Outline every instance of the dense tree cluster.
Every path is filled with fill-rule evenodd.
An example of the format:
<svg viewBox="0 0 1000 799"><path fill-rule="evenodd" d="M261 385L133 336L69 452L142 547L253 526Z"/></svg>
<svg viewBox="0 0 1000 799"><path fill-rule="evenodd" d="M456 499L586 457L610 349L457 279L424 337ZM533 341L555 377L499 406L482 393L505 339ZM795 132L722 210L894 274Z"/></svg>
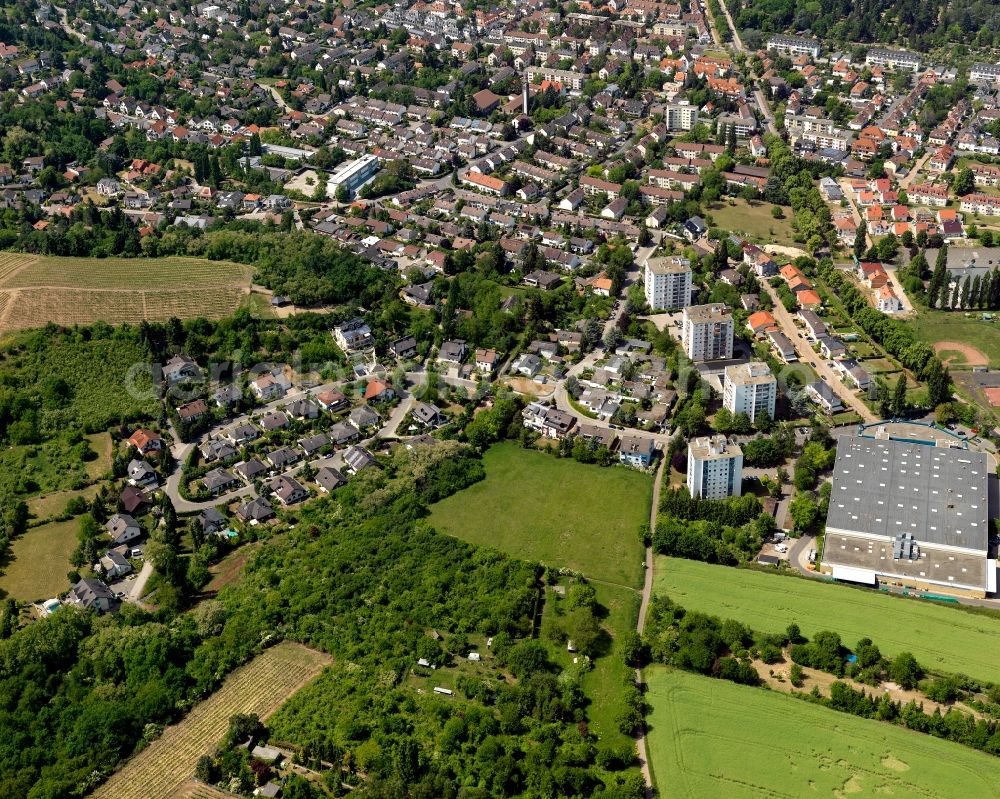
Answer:
<svg viewBox="0 0 1000 799"><path fill-rule="evenodd" d="M996 45L1000 31L995 2L991 0L973 0L955 6L940 2L923 3L916 0L877 0L863 4L855 4L845 0L826 0L820 3L808 3L795 0L769 0L747 4L736 0L728 0L727 4L739 28L769 32L808 31L821 38L844 42L901 43L923 52L950 42L972 43L978 46Z"/></svg>
<svg viewBox="0 0 1000 799"><path fill-rule="evenodd" d="M822 269L823 278L840 299L856 324L871 338L879 343L881 347L900 361L905 368L913 372L918 379L927 381L929 404L933 407L949 399L951 392L948 372L930 345L917 340L912 328L905 323L883 314L872 307L865 296L842 275L832 268Z"/></svg>

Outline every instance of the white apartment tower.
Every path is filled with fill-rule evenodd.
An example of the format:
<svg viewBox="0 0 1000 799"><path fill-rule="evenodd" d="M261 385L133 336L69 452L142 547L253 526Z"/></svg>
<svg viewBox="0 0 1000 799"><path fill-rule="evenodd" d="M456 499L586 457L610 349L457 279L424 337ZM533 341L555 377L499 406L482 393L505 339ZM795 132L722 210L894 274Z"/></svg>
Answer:
<svg viewBox="0 0 1000 799"><path fill-rule="evenodd" d="M716 435L709 437L693 438L688 447L687 486L691 497L702 499L721 499L731 496L741 496L743 453L738 445L728 442L725 436Z"/></svg>
<svg viewBox="0 0 1000 799"><path fill-rule="evenodd" d="M743 364L726 367L724 373L723 406L733 414L745 413L752 421L756 421L757 415L765 412L772 420L775 416L775 407L777 392L777 381L767 364L762 362L750 362Z"/></svg>
<svg viewBox="0 0 1000 799"><path fill-rule="evenodd" d="M692 274L689 260L677 256L646 259L644 271L644 287L646 301L654 312L689 307L691 299Z"/></svg>
<svg viewBox="0 0 1000 799"><path fill-rule="evenodd" d="M664 106L664 123L669 130L678 130L691 131L698 123L698 107L686 102L681 102L677 103L669 103Z"/></svg>
<svg viewBox="0 0 1000 799"><path fill-rule="evenodd" d="M683 344L686 355L692 361L700 362L733 358L733 346L734 324L730 309L724 303L685 307L683 314Z"/></svg>

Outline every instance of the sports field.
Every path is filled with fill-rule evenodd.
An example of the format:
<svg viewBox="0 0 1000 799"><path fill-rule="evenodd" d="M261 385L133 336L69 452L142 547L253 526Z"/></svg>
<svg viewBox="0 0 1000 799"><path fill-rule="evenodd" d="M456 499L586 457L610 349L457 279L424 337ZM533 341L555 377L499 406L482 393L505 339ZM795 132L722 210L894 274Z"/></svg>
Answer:
<svg viewBox="0 0 1000 799"><path fill-rule="evenodd" d="M651 705L648 742L650 763L661 795L676 799L786 797L906 797L910 799L987 799L1000 796L997 759L961 745L871 720L866 720L769 691L660 667L647 670L648 689L647 698Z"/></svg>
<svg viewBox="0 0 1000 799"><path fill-rule="evenodd" d="M209 754L226 733L230 716L239 713L255 713L264 720L298 690L317 676L330 659L327 655L296 644L285 642L273 647L230 675L218 691L197 706L180 722L167 728L160 737L129 762L91 795L95 799L171 799L192 775L197 759L204 754Z"/></svg>
<svg viewBox="0 0 1000 799"><path fill-rule="evenodd" d="M961 354L956 347L947 347L952 342L972 348L980 353L994 366L1000 365L1000 321L983 321L975 315L966 318L963 313L922 309L911 325L917 338L933 345L944 342L944 348L955 351L942 353L942 357L953 356L952 365L965 365L966 358L957 356Z"/></svg>
<svg viewBox="0 0 1000 799"><path fill-rule="evenodd" d="M962 673L977 678L1000 682L1000 660L997 656L997 642L1000 638L1000 617L989 617L914 599L905 599L831 583L776 575L661 556L656 563L654 590L684 607L725 618L733 618L763 632L781 632L794 621L808 638L822 629L837 632L848 647L869 636L888 657L909 650L925 668Z"/></svg>
<svg viewBox="0 0 1000 799"><path fill-rule="evenodd" d="M196 258L172 257L165 258L107 259L38 256L15 253L0 253L0 333L42 326L48 322L66 325L102 320L111 323L165 320L173 316L218 318L233 312L249 290L252 267L226 262L217 262Z"/></svg>
<svg viewBox="0 0 1000 799"><path fill-rule="evenodd" d="M483 455L487 478L431 507L430 523L440 531L478 545L495 547L521 559L580 571L589 577L635 588L641 587L644 551L638 531L648 522L652 488L652 476L622 467L603 468L524 449L516 443L505 442L494 446Z"/></svg>

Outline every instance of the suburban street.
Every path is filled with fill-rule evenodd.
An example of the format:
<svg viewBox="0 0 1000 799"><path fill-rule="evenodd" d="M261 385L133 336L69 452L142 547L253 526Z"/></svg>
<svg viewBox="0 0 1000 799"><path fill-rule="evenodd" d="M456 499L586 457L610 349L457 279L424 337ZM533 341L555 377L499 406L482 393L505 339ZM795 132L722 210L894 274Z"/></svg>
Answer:
<svg viewBox="0 0 1000 799"><path fill-rule="evenodd" d="M774 135L779 135L775 119L770 109L762 90L758 88L753 91L753 98L761 114L764 118L766 126L768 132ZM720 0L719 4L721 8L732 38L732 45L737 52L747 53L736 26L724 1ZM718 24L713 15L707 15L711 27ZM713 30L713 37L719 42L719 35Z"/></svg>
<svg viewBox="0 0 1000 799"><path fill-rule="evenodd" d="M792 343L800 360L813 368L819 377L825 381L846 406L858 413L865 422L872 422L878 419L860 399L843 382L840 377L824 359L814 352L803 332L795 325L793 317L782 305L775 289L766 282L762 282L774 305L772 312L780 327Z"/></svg>

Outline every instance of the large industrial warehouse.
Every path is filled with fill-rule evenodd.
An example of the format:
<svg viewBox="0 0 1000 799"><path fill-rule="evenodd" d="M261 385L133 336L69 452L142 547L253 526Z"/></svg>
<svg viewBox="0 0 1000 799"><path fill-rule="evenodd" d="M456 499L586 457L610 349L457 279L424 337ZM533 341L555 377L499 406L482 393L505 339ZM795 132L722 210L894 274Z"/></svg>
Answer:
<svg viewBox="0 0 1000 799"><path fill-rule="evenodd" d="M839 439L828 513L822 562L835 578L863 584L894 583L939 592L980 597L996 591L996 555L990 552L990 480L987 456L981 452L900 441L845 436Z"/></svg>

